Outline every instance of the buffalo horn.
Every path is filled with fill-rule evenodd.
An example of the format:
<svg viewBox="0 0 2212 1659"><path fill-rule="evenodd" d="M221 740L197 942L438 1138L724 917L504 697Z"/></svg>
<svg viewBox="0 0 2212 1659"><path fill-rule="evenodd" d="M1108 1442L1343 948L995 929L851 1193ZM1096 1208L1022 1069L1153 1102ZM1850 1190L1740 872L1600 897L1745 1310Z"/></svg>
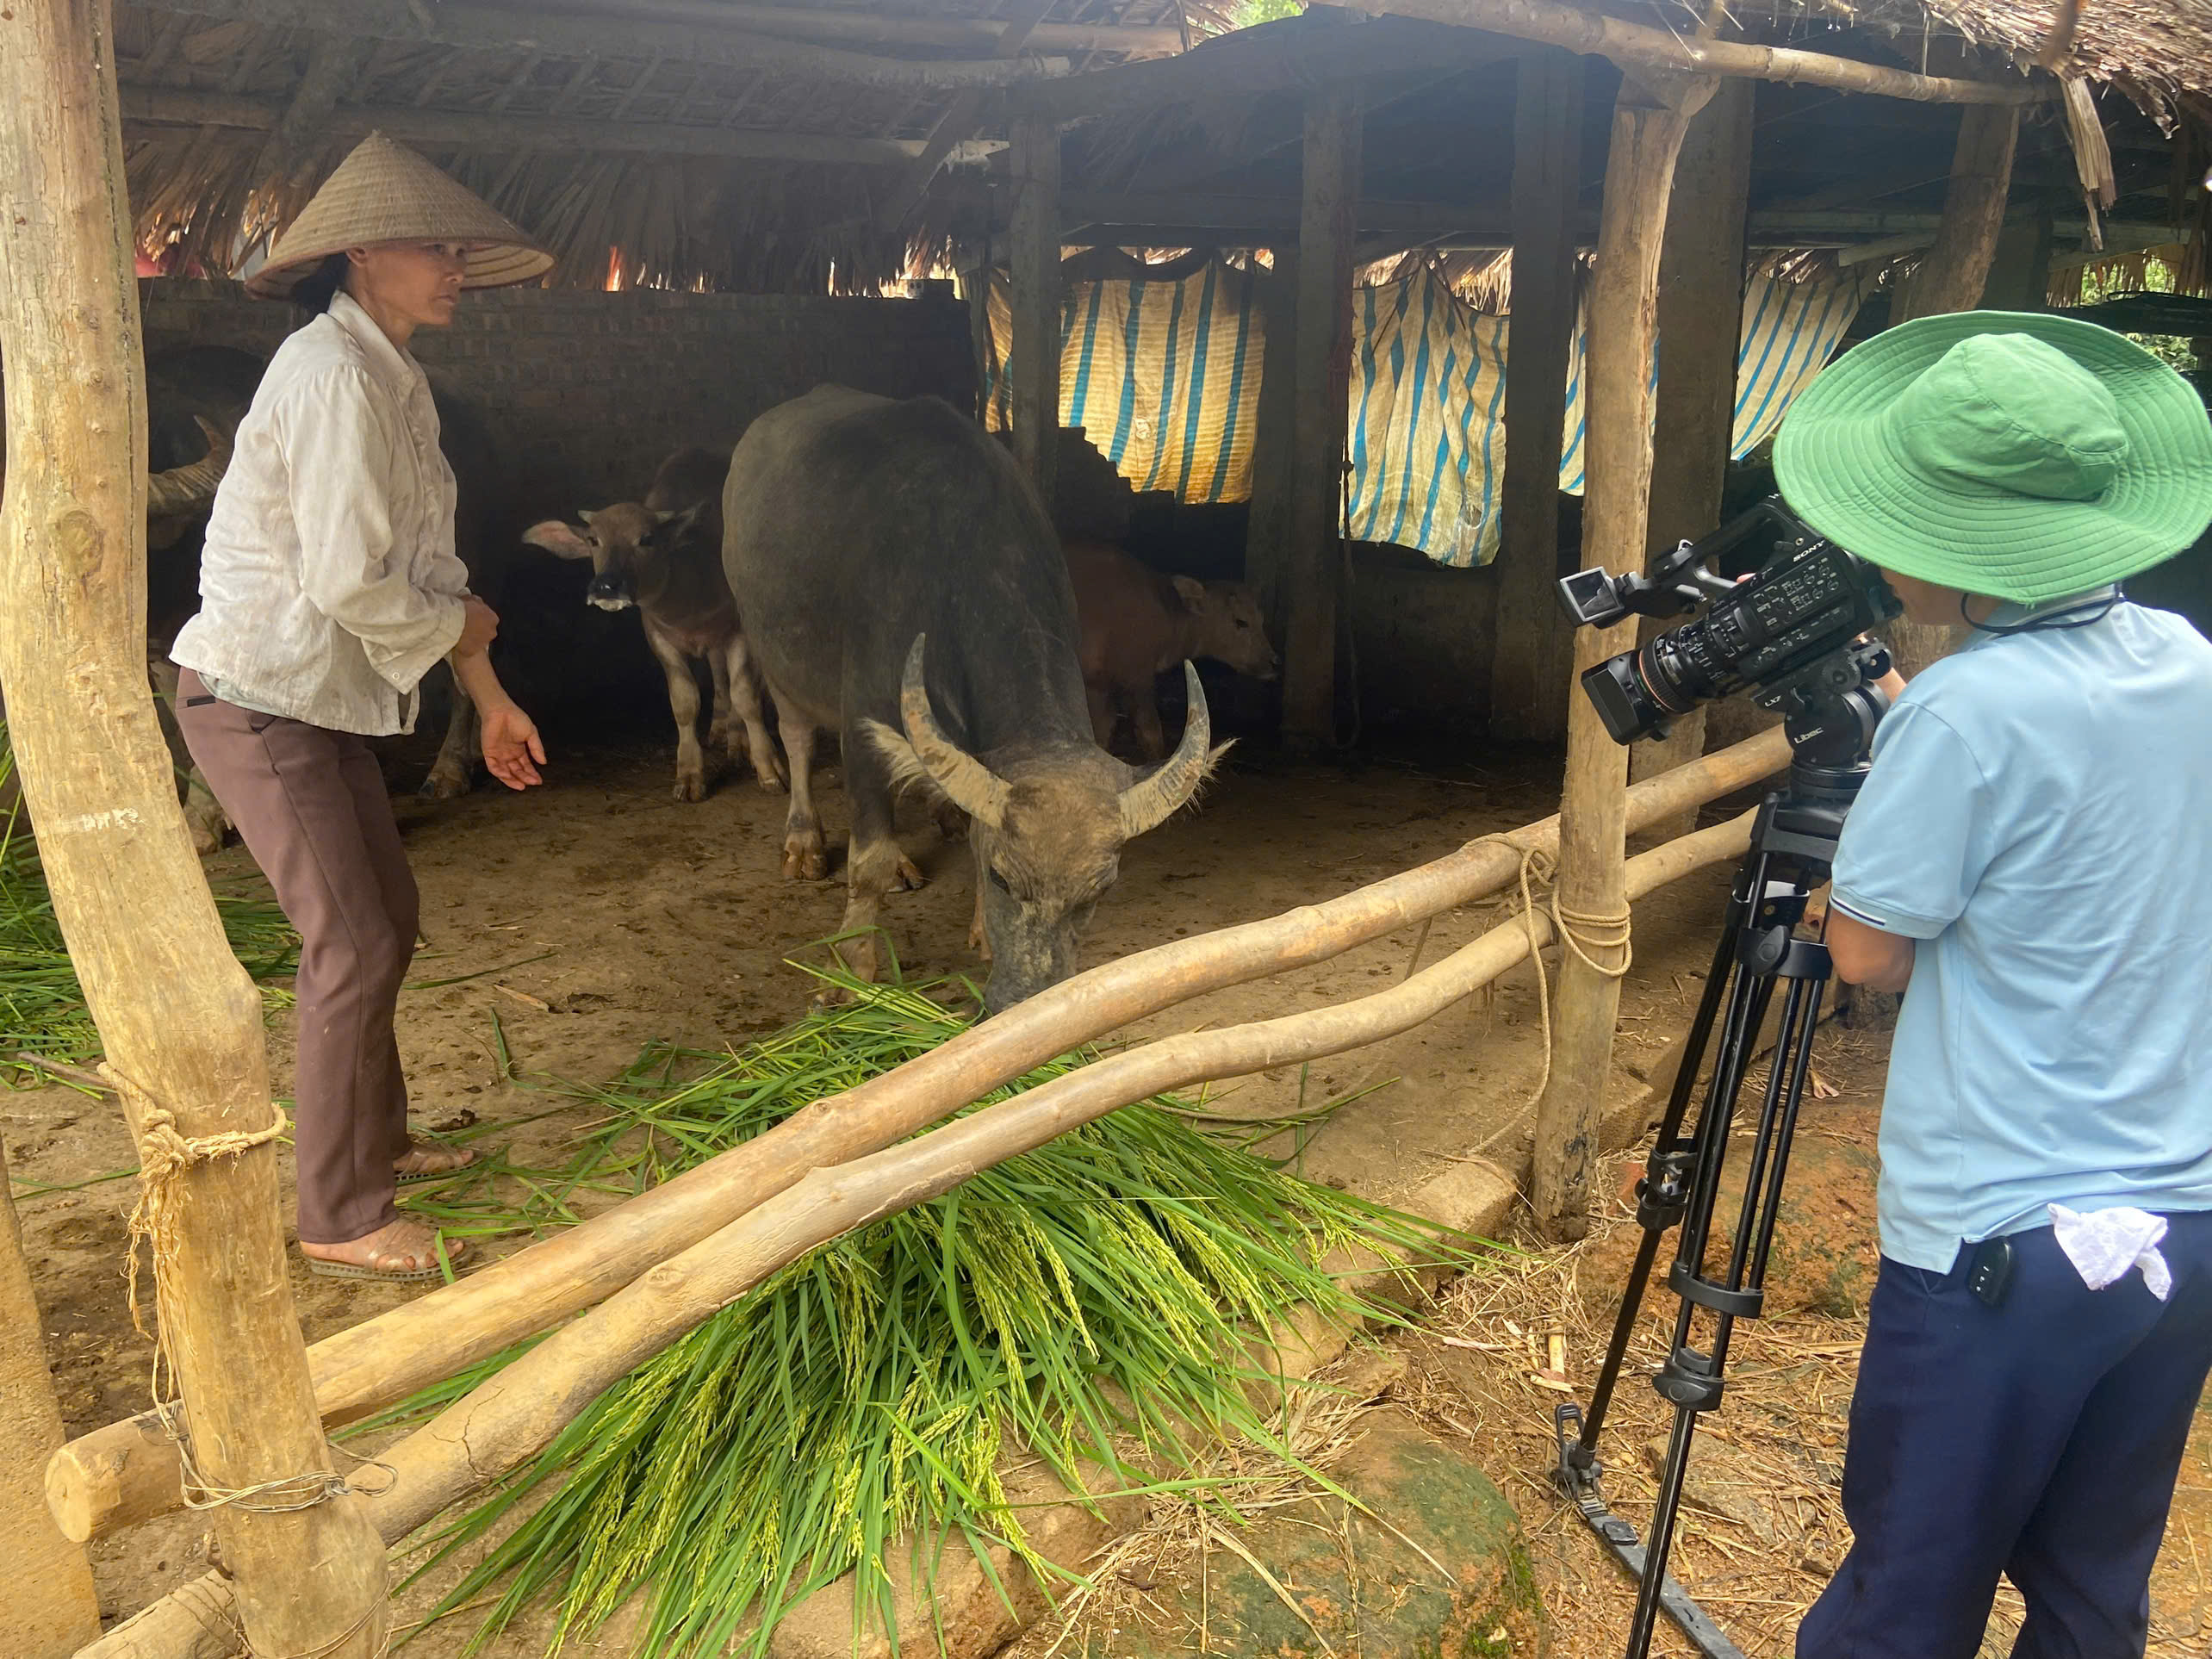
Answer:
<svg viewBox="0 0 2212 1659"><path fill-rule="evenodd" d="M1194 664L1185 660L1188 711L1184 733L1177 749L1155 772L1124 790L1120 796L1120 816L1125 838L1134 838L1159 826L1189 801L1204 779L1210 766L1210 720L1200 678Z"/></svg>
<svg viewBox="0 0 2212 1659"><path fill-rule="evenodd" d="M952 742L936 724L923 676L926 635L916 635L904 668L900 698L901 718L905 734L916 755L939 788L957 807L995 830L1003 825L1007 786L983 763Z"/></svg>
<svg viewBox="0 0 2212 1659"><path fill-rule="evenodd" d="M208 442L208 453L200 461L148 476L147 510L150 518L171 518L193 514L206 507L213 500L233 452L230 438L203 418L194 417Z"/></svg>

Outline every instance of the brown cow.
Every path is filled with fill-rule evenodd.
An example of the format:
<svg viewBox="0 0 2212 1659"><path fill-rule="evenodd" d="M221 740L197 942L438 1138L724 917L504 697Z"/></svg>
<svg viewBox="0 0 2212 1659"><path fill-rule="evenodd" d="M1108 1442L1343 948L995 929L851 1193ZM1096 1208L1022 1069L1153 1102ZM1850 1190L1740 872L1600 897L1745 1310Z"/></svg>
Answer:
<svg viewBox="0 0 2212 1659"><path fill-rule="evenodd" d="M1081 630L1080 658L1094 731L1102 748L1110 744L1119 709L1127 708L1144 759L1157 760L1167 752L1155 693L1156 676L1189 659L1212 658L1254 678L1273 680L1278 660L1269 639L1257 593L1249 585L1160 575L1120 549L1096 542L1071 541L1064 550L1075 593Z"/></svg>
<svg viewBox="0 0 2212 1659"><path fill-rule="evenodd" d="M626 502L580 513L581 531L555 519L532 526L522 539L566 559L589 559L594 568L587 600L603 610L638 609L649 645L664 671L679 743L674 793L680 801L699 801L705 793L704 756L696 729L699 699L691 660L703 656L710 664L714 695L708 743L736 757L739 732L731 721L734 707L755 776L763 790L778 793L786 785L786 767L768 736L749 650L721 562L723 489L729 455L693 446L676 452L662 463L643 503Z"/></svg>

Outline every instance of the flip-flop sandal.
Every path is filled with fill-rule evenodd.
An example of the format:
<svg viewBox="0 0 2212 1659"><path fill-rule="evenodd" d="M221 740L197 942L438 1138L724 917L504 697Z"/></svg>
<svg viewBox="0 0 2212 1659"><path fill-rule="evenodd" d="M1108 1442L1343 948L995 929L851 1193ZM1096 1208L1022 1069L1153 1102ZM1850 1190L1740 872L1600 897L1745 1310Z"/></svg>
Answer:
<svg viewBox="0 0 2212 1659"><path fill-rule="evenodd" d="M310 1273L318 1277L396 1283L441 1281L444 1277L444 1268L435 1261L426 1267L408 1271L391 1270L305 1256ZM457 1270L467 1258L467 1246L447 1246L447 1261ZM379 1252L378 1260L395 1257L414 1258L413 1250Z"/></svg>
<svg viewBox="0 0 2212 1659"><path fill-rule="evenodd" d="M482 1161L482 1155L472 1149L468 1152L466 1162L447 1169L395 1173L396 1184L402 1186L453 1178L475 1169Z"/></svg>

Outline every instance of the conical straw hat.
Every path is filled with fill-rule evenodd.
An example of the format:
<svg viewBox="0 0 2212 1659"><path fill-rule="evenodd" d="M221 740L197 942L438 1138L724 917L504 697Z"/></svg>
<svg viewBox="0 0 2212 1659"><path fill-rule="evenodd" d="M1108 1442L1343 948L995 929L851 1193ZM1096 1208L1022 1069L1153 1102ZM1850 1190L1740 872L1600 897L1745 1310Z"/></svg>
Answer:
<svg viewBox="0 0 2212 1659"><path fill-rule="evenodd" d="M373 131L348 155L280 237L265 264L246 281L247 291L258 297L282 297L317 264L333 252L382 243L436 241L473 245L463 286L475 288L505 286L541 276L554 260L504 215L417 153Z"/></svg>

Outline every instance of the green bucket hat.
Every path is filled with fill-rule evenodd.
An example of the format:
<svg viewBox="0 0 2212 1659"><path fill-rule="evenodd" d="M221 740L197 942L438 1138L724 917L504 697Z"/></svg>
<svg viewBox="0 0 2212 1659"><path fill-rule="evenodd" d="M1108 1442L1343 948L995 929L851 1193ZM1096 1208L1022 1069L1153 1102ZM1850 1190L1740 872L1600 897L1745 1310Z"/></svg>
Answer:
<svg viewBox="0 0 2212 1659"><path fill-rule="evenodd" d="M1778 486L1789 507L1822 536L1884 569L1936 583L2029 605L2090 590L2144 570L2190 545L2212 521L2212 420L2196 393L2176 372L2119 334L2085 322L2035 314L1962 312L1920 319L1880 332L1823 370L1784 419L1774 453Z"/></svg>

